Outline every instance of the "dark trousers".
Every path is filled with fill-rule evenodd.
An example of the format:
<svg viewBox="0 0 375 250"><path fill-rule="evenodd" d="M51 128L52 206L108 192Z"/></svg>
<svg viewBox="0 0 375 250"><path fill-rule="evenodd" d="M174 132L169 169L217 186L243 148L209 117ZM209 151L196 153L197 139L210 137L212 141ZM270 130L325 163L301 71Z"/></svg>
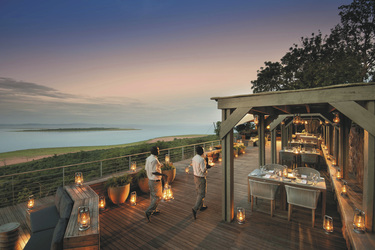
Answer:
<svg viewBox="0 0 375 250"><path fill-rule="evenodd" d="M203 201L205 197L207 185L206 178L204 177L200 177L194 176L194 180L196 189L197 196L195 206L192 208L196 211L198 211L201 207L203 205Z"/></svg>

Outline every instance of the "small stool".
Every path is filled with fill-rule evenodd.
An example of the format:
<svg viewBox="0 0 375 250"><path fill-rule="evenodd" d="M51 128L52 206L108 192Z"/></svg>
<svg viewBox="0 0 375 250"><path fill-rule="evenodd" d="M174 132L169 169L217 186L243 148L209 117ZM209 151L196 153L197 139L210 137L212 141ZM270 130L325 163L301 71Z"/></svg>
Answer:
<svg viewBox="0 0 375 250"><path fill-rule="evenodd" d="M16 247L19 235L18 230L20 223L16 222L12 222L0 226L0 249L15 249Z"/></svg>

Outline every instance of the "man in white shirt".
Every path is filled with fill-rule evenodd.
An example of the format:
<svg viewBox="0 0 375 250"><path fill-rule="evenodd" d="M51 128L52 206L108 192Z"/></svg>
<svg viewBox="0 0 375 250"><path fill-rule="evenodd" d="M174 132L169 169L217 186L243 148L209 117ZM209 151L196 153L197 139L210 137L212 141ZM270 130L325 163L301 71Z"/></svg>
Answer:
<svg viewBox="0 0 375 250"><path fill-rule="evenodd" d="M208 207L203 205L203 201L205 197L207 184L206 180L207 170L208 169L212 167L208 165L208 158L204 159L203 157L204 155L204 151L202 147L198 146L196 149L197 154L192 158L192 165L194 173L194 180L196 188L197 196L196 202L194 207L192 209L194 219L196 219L196 214L198 210L203 211L207 209L207 208Z"/></svg>
<svg viewBox="0 0 375 250"><path fill-rule="evenodd" d="M148 179L149 179L150 199L151 200L150 205L145 212L146 217L149 223L152 214L156 214L160 212L160 211L156 209L160 200L162 196L162 184L161 179L163 175L161 169L162 165L159 161L157 156L159 155L159 149L156 145L151 148L151 155L146 159L145 170L146 170Z"/></svg>

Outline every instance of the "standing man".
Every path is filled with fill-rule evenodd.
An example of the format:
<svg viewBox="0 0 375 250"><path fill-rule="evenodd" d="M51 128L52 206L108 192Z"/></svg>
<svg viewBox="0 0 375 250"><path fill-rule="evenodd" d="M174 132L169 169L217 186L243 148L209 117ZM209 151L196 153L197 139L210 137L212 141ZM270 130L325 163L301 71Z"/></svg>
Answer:
<svg viewBox="0 0 375 250"><path fill-rule="evenodd" d="M159 149L156 145L151 148L151 154L146 160L145 169L147 173L147 174L150 192L150 201L151 199L150 205L145 212L146 217L149 223L152 214L156 214L160 213L160 211L156 209L160 200L162 196L162 184L161 179L163 175L161 169L162 165L159 161L157 156L159 155Z"/></svg>
<svg viewBox="0 0 375 250"><path fill-rule="evenodd" d="M208 158L203 159L204 152L203 148L199 145L196 149L197 154L193 157L192 161L192 165L194 173L194 180L196 189L197 197L195 205L192 209L194 219L196 219L196 214L198 210L203 211L207 209L207 206L204 206L203 203L205 197L207 185L206 181L207 169L211 168L212 167L208 165Z"/></svg>

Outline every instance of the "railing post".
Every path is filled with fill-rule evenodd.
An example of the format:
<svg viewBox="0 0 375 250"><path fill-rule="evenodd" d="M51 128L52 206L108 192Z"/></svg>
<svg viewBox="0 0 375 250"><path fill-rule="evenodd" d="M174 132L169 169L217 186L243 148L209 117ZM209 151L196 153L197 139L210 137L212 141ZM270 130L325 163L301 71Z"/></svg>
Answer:
<svg viewBox="0 0 375 250"><path fill-rule="evenodd" d="M129 156L129 165L128 170L130 170L131 166L131 156Z"/></svg>
<svg viewBox="0 0 375 250"><path fill-rule="evenodd" d="M14 190L14 178L12 175L12 190L13 202L13 206L15 203Z"/></svg>
<svg viewBox="0 0 375 250"><path fill-rule="evenodd" d="M102 161L100 161L100 177L102 177Z"/></svg>
<svg viewBox="0 0 375 250"><path fill-rule="evenodd" d="M63 170L62 172L63 176L62 174L63 182L63 186L65 186L65 167L63 167L62 170Z"/></svg>
<svg viewBox="0 0 375 250"><path fill-rule="evenodd" d="M184 147L182 147L182 160L184 160Z"/></svg>

